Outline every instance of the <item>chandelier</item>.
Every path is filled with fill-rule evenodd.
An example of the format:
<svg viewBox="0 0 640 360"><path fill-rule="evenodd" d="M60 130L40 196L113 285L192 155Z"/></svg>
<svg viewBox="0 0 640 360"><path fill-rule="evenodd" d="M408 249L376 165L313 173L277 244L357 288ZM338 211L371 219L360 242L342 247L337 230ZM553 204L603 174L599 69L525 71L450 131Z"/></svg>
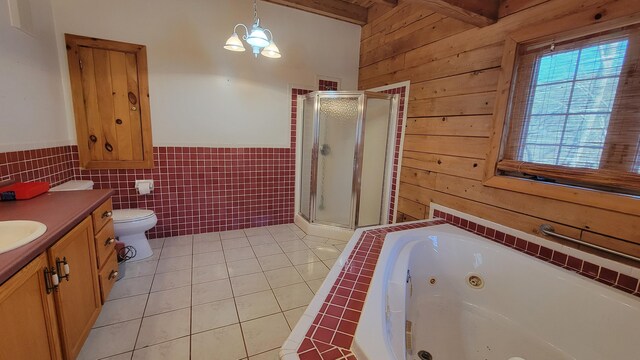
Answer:
<svg viewBox="0 0 640 360"><path fill-rule="evenodd" d="M241 38L244 40L252 47L252 52L257 59L259 53L266 57L273 58L280 58L281 56L280 52L273 40L273 36L270 30L260 26L260 20L257 14L257 7L256 0L254 0L254 21L250 32L247 26L240 24L235 25L233 34L231 36L226 42L224 48L231 51L242 52L246 50L236 31L238 27L243 27L245 30L245 35Z"/></svg>

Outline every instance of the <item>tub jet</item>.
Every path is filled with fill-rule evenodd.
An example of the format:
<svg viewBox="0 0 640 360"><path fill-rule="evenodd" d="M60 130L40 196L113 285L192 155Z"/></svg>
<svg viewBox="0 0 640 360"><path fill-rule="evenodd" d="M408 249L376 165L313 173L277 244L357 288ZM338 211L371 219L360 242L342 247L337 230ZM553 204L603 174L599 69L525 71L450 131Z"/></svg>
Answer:
<svg viewBox="0 0 640 360"><path fill-rule="evenodd" d="M420 350L417 354L420 360L432 360L433 358L431 354L427 351L423 350Z"/></svg>

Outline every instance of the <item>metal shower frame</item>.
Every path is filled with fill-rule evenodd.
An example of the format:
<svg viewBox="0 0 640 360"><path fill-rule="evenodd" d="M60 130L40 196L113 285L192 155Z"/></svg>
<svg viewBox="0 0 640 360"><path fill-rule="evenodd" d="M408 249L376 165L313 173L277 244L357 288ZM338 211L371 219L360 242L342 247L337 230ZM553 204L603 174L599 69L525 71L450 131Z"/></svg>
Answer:
<svg viewBox="0 0 640 360"><path fill-rule="evenodd" d="M302 200L297 211L303 218L311 223L340 227L344 228L344 224L316 221L316 203L317 197L320 125L320 100L328 98L358 98L358 116L356 120L356 137L355 141L351 198L351 207L349 225L350 229L358 228L361 192L364 145L364 140L366 124L366 103L369 98L390 100L389 118L385 156L383 189L380 195L380 223L384 225L387 221L388 203L391 199L386 199L384 195L390 195L392 169L390 167L393 163L398 113L399 95L365 91L316 91L308 94L299 96L299 105L298 113L304 115L305 100L314 99L313 106L313 143L311 159L311 170L309 196L309 218L302 211ZM302 182L304 177L300 176L301 197L304 186ZM299 121L300 126L304 126L304 121Z"/></svg>

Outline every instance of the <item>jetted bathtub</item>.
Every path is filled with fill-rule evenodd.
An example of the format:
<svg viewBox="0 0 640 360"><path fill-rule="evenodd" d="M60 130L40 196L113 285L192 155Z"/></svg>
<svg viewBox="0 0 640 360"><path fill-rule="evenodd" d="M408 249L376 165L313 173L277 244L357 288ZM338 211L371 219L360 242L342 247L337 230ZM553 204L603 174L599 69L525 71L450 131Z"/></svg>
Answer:
<svg viewBox="0 0 640 360"><path fill-rule="evenodd" d="M386 237L355 336L352 348L358 359L422 359L428 359L430 355L433 360L553 360L558 359L607 360L640 359L640 299L452 226L446 224L392 233Z"/></svg>

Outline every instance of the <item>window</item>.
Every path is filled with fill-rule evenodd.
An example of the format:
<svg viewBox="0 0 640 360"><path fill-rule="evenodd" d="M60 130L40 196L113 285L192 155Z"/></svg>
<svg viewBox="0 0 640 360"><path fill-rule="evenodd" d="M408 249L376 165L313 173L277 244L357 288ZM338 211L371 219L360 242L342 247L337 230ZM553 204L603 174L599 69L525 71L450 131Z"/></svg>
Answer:
<svg viewBox="0 0 640 360"><path fill-rule="evenodd" d="M497 166L498 174L633 194L640 194L640 26L635 26L556 42L554 41L518 44L506 122L505 138Z"/></svg>

